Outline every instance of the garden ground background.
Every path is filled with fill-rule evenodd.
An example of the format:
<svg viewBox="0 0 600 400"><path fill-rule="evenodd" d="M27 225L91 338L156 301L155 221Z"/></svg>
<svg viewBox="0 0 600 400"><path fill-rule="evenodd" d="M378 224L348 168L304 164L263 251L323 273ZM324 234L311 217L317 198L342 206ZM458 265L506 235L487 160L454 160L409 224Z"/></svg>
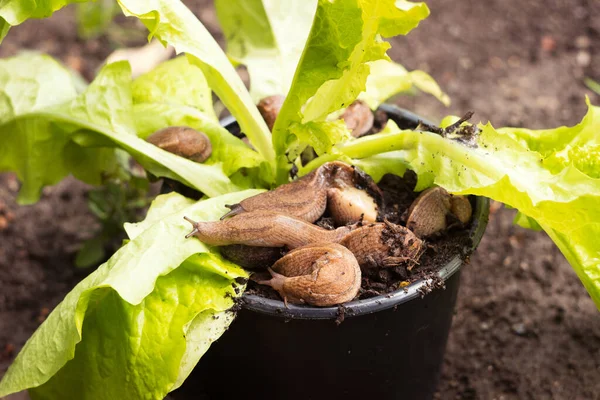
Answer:
<svg viewBox="0 0 600 400"><path fill-rule="evenodd" d="M463 269L461 288L437 397L445 399L600 399L600 320L598 312L569 265L545 234L528 231L512 225L513 212L494 203L487 233L469 265ZM458 1L430 0L431 16L407 37L393 40L392 58L410 69L422 69L432 74L454 101L448 110L427 96L397 99L398 104L434 120L448 114L461 115L473 109L477 121L491 121L496 126L523 126L533 128L547 128L578 123L585 113L584 95L589 95L592 102L600 105L600 99L583 85L584 76L600 79L600 2L592 0L462 0ZM12 174L0 174L0 377L27 339L48 313L87 272L73 268L73 258L82 241L91 235L96 225L84 202L88 187L71 179L45 190L42 200L33 206L19 207L14 203L19 184ZM73 10L70 6L48 20L29 22L12 30L0 48L0 57L12 56L22 49L37 49L51 54L91 79L99 65L119 42L137 46L144 42L145 34L130 34L135 22L119 17L120 27L97 39L84 41L77 38ZM223 42L211 1L185 1L208 28Z"/></svg>

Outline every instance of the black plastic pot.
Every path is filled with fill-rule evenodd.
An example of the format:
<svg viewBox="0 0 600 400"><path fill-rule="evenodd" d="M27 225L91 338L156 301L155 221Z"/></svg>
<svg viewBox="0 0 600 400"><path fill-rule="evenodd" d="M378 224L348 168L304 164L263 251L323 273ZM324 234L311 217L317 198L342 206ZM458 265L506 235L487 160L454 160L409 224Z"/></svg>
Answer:
<svg viewBox="0 0 600 400"><path fill-rule="evenodd" d="M439 275L445 282L445 289L437 289L422 297L419 289L429 282L420 281L391 294L345 304L345 320L340 324L335 324L340 314L337 307L320 308L290 305L287 309L282 302L245 294L242 308L227 332L213 344L181 388L171 394L176 399L315 399L431 399L437 386L459 286L460 269L464 259L457 255L439 270ZM486 198L474 198L474 222L471 230L472 246L464 251L469 256L478 244L485 230L488 218L489 202ZM419 119L416 115L393 106L385 105L381 107L401 128L415 128ZM240 131L232 119L223 121L232 132Z"/></svg>

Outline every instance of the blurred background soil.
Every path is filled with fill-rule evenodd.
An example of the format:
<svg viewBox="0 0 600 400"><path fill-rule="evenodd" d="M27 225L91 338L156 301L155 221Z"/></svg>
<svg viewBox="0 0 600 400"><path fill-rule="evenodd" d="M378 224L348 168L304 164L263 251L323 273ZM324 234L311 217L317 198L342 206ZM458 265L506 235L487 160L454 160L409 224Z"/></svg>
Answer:
<svg viewBox="0 0 600 400"><path fill-rule="evenodd" d="M494 202L487 234L464 272L437 397L443 399L600 399L600 315L566 260L543 233L527 231L512 225L513 212ZM578 123L586 112L585 94L597 105L600 99L583 85L584 77L600 79L600 2L595 0L462 0L458 1L430 0L431 16L409 35L394 40L391 57L411 69L422 69L430 73L454 101L449 109L426 96L396 98L396 103L435 121L448 114L461 115L473 109L476 121L491 121L494 126L523 126L531 128L547 128ZM20 184L12 174L0 174L0 377L33 331L66 293L90 271L73 267L74 256L82 241L91 236L98 225L86 206L87 186L70 179L45 190L41 201L32 206L18 207L14 201ZM77 38L73 7L69 7L47 20L33 21L12 29L0 49L0 57L12 56L25 48L49 53L90 80L104 59L119 45L144 45L145 33L135 21L118 17L119 27L98 38L86 41ZM223 42L211 1L185 1L213 34Z"/></svg>

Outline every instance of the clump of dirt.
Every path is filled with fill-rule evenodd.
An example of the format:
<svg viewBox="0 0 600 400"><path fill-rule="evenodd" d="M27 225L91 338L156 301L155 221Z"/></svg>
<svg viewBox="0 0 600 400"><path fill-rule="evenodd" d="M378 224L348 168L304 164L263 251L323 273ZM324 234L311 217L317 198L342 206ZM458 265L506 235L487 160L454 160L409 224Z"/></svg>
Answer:
<svg viewBox="0 0 600 400"><path fill-rule="evenodd" d="M388 294L419 280L427 280L431 279L433 283L424 288L423 295L437 287L443 286L443 281L437 277L437 271L457 255L464 259L466 258L465 251L473 246L469 233L469 226L461 226L439 235L424 242L422 249L415 259L408 259L395 265L375 265L371 268L363 268L361 288L357 297L361 299ZM416 176L413 171L408 171L403 178L390 174L384 176L378 185L383 194L383 201L379 213L379 219L397 225L404 226L406 212L413 201L419 195L414 190L416 183ZM382 239L385 243L390 244L389 256L393 259L398 259L396 251L402 247L398 245L404 242L404 234L389 228L383 230ZM245 293L280 300L278 293L270 287L258 284L251 280ZM327 211L315 224L327 229L335 229L336 227ZM268 279L268 272L256 272L253 277L258 280Z"/></svg>

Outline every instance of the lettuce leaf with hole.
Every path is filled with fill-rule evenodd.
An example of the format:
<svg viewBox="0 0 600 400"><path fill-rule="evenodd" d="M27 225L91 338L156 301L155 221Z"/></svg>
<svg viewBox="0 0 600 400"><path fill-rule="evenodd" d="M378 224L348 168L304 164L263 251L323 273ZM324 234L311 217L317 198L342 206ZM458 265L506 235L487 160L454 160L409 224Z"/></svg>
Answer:
<svg viewBox="0 0 600 400"><path fill-rule="evenodd" d="M403 66L392 61L384 60L378 60L370 63L370 74L367 79L366 90L360 94L358 98L366 102L372 109L376 109L379 105L398 94L407 92L416 89L433 96L446 106L450 106L450 97L444 92L430 75L423 71L419 70L408 71Z"/></svg>
<svg viewBox="0 0 600 400"><path fill-rule="evenodd" d="M330 114L350 105L365 89L370 70L369 63L381 59L390 60L385 51L391 46L381 38L409 33L418 23L429 15L429 11L425 3L412 3L402 0L398 1L390 0L339 0L335 1L319 0L314 20L290 90L273 130L273 142L275 150L281 161L292 147L301 147L294 130L309 122L322 123ZM315 141L325 142L327 129L315 130L324 134L313 137L314 141L303 144L313 145Z"/></svg>
<svg viewBox="0 0 600 400"><path fill-rule="evenodd" d="M227 54L232 61L246 66L250 77L250 92L255 104L263 98L272 95L286 95L290 87L300 57L313 21L317 0L290 0L283 2L275 0L216 0L215 7L219 21L227 42Z"/></svg>
<svg viewBox="0 0 600 400"><path fill-rule="evenodd" d="M199 66L210 85L211 89L216 93L227 108L236 118L242 129L258 152L270 163L275 159L271 143L271 135L266 124L259 113L241 79L218 44L203 25L187 7L180 1L157 0L153 1L139 0L117 0L125 15L139 18L149 30L149 37L155 37L163 43L172 45L178 53L185 52L191 63Z"/></svg>
<svg viewBox="0 0 600 400"><path fill-rule="evenodd" d="M485 196L515 208L522 214L516 221L532 228L539 226L547 232L569 261L596 304L600 309L600 243L597 239L600 234L600 179L596 177L595 147L600 139L600 108L589 105L588 113L579 125L545 130L528 130L511 128L495 129L491 124L481 125L475 148L430 132L400 130L394 133L378 134L336 145L336 153L326 158L316 159L300 170L300 174L305 174L322 163L337 157L350 161L370 174L377 180L387 173L399 173L408 168L418 174L417 191L438 184L452 193ZM572 159L568 152L577 149L578 159Z"/></svg>
<svg viewBox="0 0 600 400"><path fill-rule="evenodd" d="M29 388L33 399L70 399L161 398L180 385L212 341L216 340L232 320L230 309L236 296L235 288L244 289L235 279L248 277L242 269L227 261L195 238L184 239L191 228L182 216L198 220L217 220L226 210L224 204L233 204L260 191L253 190L229 194L194 203L175 193L159 196L152 205L148 220L126 226L130 240L105 263L76 286L52 312L24 346L0 383L0 397Z"/></svg>

